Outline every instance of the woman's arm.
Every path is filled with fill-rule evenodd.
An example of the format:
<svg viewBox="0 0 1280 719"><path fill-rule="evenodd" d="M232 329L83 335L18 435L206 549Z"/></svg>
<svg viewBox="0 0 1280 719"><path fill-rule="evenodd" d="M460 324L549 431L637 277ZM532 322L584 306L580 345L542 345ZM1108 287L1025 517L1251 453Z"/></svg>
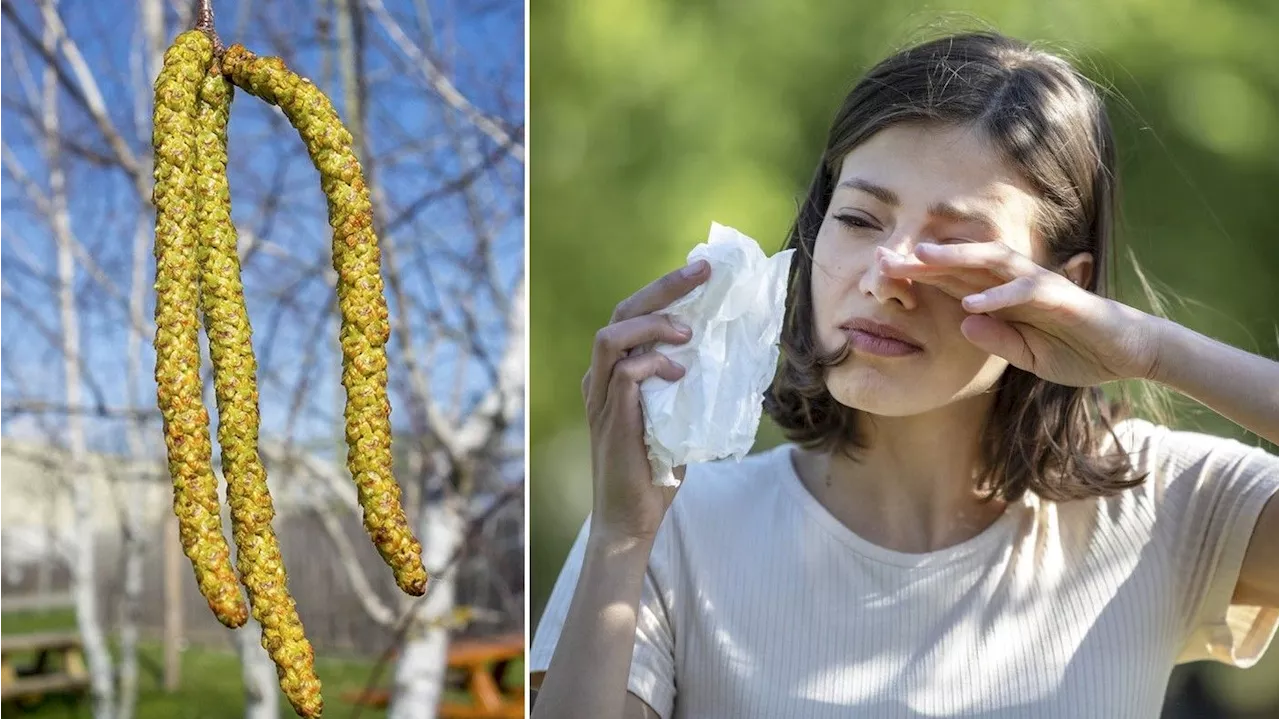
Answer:
<svg viewBox="0 0 1280 719"><path fill-rule="evenodd" d="M1083 252L1064 265L1062 274L1041 266L1000 242L947 245L920 243L908 259L886 253L877 260L888 275L931 284L961 300L968 314L960 329L973 344L1049 381L1072 386L1092 386L1116 380L1141 378L1157 381L1193 398L1271 443L1280 442L1280 367L1277 362L1226 345L1181 326L1082 289L1093 258ZM1277 607L1277 508L1273 496L1254 527L1235 592L1239 604Z"/></svg>
<svg viewBox="0 0 1280 719"><path fill-rule="evenodd" d="M1226 345L1168 320L1150 317L1156 323L1157 353L1150 379L1170 387L1198 401L1244 428L1274 444L1280 443L1280 365L1275 361Z"/></svg>
<svg viewBox="0 0 1280 719"><path fill-rule="evenodd" d="M1166 385L1200 402L1249 431L1273 443L1279 442L1280 366L1274 361L1228 346L1170 321L1152 317L1157 324L1158 352L1150 379ZM1277 566L1278 544L1277 500L1274 495L1264 508L1253 530L1233 596L1233 603L1250 606L1277 607L1280 603Z"/></svg>
<svg viewBox="0 0 1280 719"><path fill-rule="evenodd" d="M581 573L555 650L546 673L539 686L531 717L537 719L548 717L587 718L646 716L634 713L639 700L627 695L627 686L637 625L638 608L652 542L628 537L610 538L593 534L588 540Z"/></svg>

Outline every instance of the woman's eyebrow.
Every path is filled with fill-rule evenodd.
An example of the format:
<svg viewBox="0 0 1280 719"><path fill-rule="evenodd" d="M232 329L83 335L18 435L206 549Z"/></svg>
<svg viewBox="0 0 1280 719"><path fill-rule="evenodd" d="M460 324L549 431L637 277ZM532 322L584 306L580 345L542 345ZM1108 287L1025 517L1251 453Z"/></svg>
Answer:
<svg viewBox="0 0 1280 719"><path fill-rule="evenodd" d="M932 216L951 221L961 223L976 224L995 237L1000 235L1000 226L989 214L978 211L964 210L954 205L945 202L932 204L928 209L928 213Z"/></svg>
<svg viewBox="0 0 1280 719"><path fill-rule="evenodd" d="M898 195L889 189L861 178L854 177L843 181L836 187L858 190L866 193L874 197L886 205L895 206L899 205L899 200Z"/></svg>

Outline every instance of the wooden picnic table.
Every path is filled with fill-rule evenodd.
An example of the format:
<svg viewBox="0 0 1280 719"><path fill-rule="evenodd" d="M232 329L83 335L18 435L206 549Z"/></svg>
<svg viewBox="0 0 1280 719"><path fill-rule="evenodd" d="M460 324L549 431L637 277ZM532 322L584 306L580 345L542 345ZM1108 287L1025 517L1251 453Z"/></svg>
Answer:
<svg viewBox="0 0 1280 719"><path fill-rule="evenodd" d="M439 719L519 719L524 716L524 701L523 682L516 688L503 692L499 684L507 664L523 656L524 639L522 634L512 634L499 637L452 642L449 651L449 668L463 671L466 675L466 687L472 699L471 705L447 701L441 703L438 714Z"/></svg>
<svg viewBox="0 0 1280 719"><path fill-rule="evenodd" d="M32 633L0 637L0 701L37 700L48 694L80 694L88 690L89 680L83 654L82 641L77 631ZM16 661L18 655L35 654L35 664L19 667Z"/></svg>
<svg viewBox="0 0 1280 719"><path fill-rule="evenodd" d="M507 666L523 657L524 647L524 636L518 633L490 638L451 641L448 653L448 670L455 676L462 675L462 685L449 688L465 690L469 700L465 702L447 700L442 701L438 713L438 719L521 719L524 715L524 682L504 690L500 683ZM385 709L390 699L390 691L378 688L368 693L354 692L345 696L348 701Z"/></svg>

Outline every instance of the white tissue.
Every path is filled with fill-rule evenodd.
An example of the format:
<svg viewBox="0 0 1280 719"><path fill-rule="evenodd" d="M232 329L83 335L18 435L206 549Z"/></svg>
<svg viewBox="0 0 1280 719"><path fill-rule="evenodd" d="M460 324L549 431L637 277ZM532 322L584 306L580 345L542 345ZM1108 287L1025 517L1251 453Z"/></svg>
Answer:
<svg viewBox="0 0 1280 719"><path fill-rule="evenodd" d="M673 467L729 457L743 458L752 447L762 412L763 395L775 375L792 249L767 258L756 241L731 228L713 222L707 243L700 244L689 253L688 261L706 260L710 265L710 279L662 312L692 328L692 339L684 345L658 344L653 348L686 368L685 376L673 383L654 376L640 384L645 427L645 438L655 486L678 486Z"/></svg>

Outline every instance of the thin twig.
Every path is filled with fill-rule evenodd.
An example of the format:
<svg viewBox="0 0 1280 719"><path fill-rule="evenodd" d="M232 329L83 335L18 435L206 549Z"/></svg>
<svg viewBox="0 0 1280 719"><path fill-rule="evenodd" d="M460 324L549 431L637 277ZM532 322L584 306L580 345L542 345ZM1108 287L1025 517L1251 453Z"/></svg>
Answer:
<svg viewBox="0 0 1280 719"><path fill-rule="evenodd" d="M201 31L208 35L212 42L215 55L221 57L224 51L224 47L216 31L214 23L214 15L212 5L212 0L196 0L196 21L193 29Z"/></svg>

